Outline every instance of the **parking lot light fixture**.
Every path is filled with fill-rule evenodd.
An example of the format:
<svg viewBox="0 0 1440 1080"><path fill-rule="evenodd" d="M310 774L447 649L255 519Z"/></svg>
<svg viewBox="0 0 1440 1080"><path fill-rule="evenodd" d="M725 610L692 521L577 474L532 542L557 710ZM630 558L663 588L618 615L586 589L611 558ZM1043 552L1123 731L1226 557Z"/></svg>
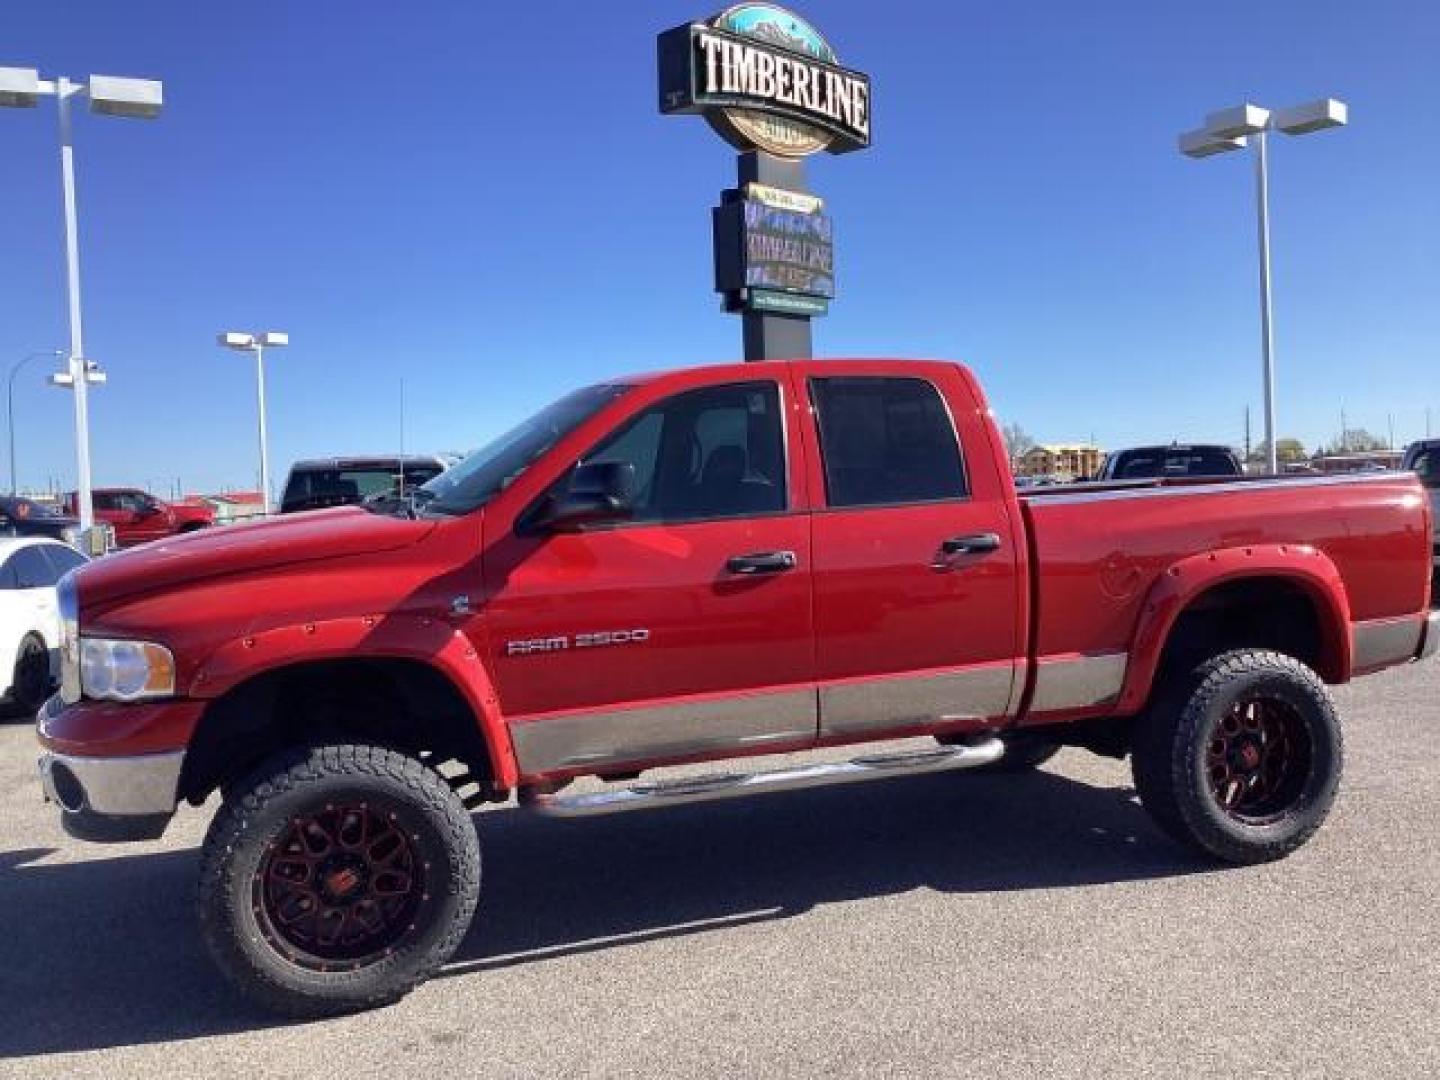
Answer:
<svg viewBox="0 0 1440 1080"><path fill-rule="evenodd" d="M141 119L152 119L158 116L162 106L162 82L155 80L97 75L91 75L88 89L88 95L92 111L98 114Z"/></svg>
<svg viewBox="0 0 1440 1080"><path fill-rule="evenodd" d="M0 107L35 108L41 93L38 71L33 68L0 67Z"/></svg>
<svg viewBox="0 0 1440 1080"><path fill-rule="evenodd" d="M1302 135L1348 123L1348 109L1344 102L1331 98L1274 111L1248 103L1208 114L1203 128L1178 136L1179 151L1187 157L1198 159L1254 145L1256 152L1255 160L1262 347L1262 369L1267 470L1273 475L1278 471L1274 377L1268 197L1268 133L1274 129L1288 135Z"/></svg>
<svg viewBox="0 0 1440 1080"><path fill-rule="evenodd" d="M270 513L271 497L266 416L266 401L264 375L264 349L289 345L288 332L268 331L259 334L246 332L229 331L217 334L217 341L221 346L238 351L252 352L255 356L257 377L258 428L262 498L265 513Z"/></svg>
<svg viewBox="0 0 1440 1080"><path fill-rule="evenodd" d="M1182 153L1189 157L1198 159L1245 148L1247 142L1245 137L1219 138L1202 129L1182 134L1179 138L1179 147Z"/></svg>
<svg viewBox="0 0 1440 1080"><path fill-rule="evenodd" d="M55 97L58 107L70 342L69 382L56 382L73 388L77 469L77 509L81 529L89 530L93 524L88 418L88 384L104 380L90 378L83 364L84 349L81 311L77 217L71 115L72 98L88 97L92 113L149 120L157 117L162 107L163 91L161 81L92 74L87 85L62 76L52 80L42 79L35 68L0 67L0 107L35 108L41 96Z"/></svg>

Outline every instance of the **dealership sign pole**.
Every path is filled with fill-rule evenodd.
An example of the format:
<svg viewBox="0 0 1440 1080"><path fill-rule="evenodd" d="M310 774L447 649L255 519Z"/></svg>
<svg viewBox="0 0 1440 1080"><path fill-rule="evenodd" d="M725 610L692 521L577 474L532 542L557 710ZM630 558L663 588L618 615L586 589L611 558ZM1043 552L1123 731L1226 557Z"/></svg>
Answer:
<svg viewBox="0 0 1440 1080"><path fill-rule="evenodd" d="M833 225L821 199L806 189L804 159L815 152L845 153L870 146L871 96L868 75L842 67L828 43L806 20L787 10L768 3L741 3L704 22L687 23L658 35L659 110L663 113L699 113L738 152L737 188L726 190L712 214L716 287L726 311L741 313L745 360L809 358L812 354L810 319L825 314L835 294Z"/></svg>

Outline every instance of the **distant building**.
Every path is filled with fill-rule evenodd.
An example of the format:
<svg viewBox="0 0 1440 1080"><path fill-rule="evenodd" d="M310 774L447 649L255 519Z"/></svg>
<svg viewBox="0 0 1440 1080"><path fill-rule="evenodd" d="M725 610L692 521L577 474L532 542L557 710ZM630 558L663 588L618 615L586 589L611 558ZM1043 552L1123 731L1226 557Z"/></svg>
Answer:
<svg viewBox="0 0 1440 1080"><path fill-rule="evenodd" d="M1038 444L1019 457L1015 469L1016 475L1029 476L1053 475L1062 480L1078 480L1098 474L1105 456L1105 452L1090 444Z"/></svg>

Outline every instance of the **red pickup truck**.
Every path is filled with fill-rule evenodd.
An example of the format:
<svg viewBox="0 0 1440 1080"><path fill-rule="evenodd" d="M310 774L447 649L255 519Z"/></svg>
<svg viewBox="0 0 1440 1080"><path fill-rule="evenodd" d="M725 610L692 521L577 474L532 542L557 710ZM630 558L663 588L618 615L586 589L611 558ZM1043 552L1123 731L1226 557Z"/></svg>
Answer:
<svg viewBox="0 0 1440 1080"><path fill-rule="evenodd" d="M167 503L141 489L115 488L100 488L92 491L92 507L95 521L113 526L117 546L123 548L194 531L214 524L215 511L209 507ZM65 506L69 514L77 514L76 492L69 492L65 498Z"/></svg>
<svg viewBox="0 0 1440 1080"><path fill-rule="evenodd" d="M1428 604L1432 511L1414 475L1144 481L1015 492L1000 436L976 382L963 367L941 362L854 360L733 365L614 380L568 395L428 484L391 514L351 506L183 537L93 563L62 580L62 689L38 715L43 784L73 836L103 840L159 837L178 804L223 795L203 850L199 899L201 932L223 971L275 1010L310 1016L391 1002L434 972L459 944L477 902L481 857L468 807L511 798L543 814L587 814L913 772L1034 768L1061 744L1132 759L1139 795L1162 829L1207 857L1241 864L1280 858L1306 841L1328 813L1341 772L1341 732L1327 686L1434 653L1440 630ZM635 783L651 767L920 736L926 748L861 752L851 760ZM565 786L582 775L609 782L577 794Z"/></svg>

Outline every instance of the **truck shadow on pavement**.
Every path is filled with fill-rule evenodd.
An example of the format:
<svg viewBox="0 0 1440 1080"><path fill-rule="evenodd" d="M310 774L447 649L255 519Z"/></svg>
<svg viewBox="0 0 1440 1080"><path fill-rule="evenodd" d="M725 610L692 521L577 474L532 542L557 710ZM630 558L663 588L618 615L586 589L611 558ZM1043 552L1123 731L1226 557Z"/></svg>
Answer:
<svg viewBox="0 0 1440 1080"><path fill-rule="evenodd" d="M923 776L752 797L731 802L575 820L544 819L509 807L477 814L484 854L484 886L476 924L443 976L464 976L588 952L802 915L819 905L926 889L955 894L1004 893L1175 876L1211 869L1159 836L1127 788L1097 788L1042 771L1026 778ZM40 863L54 848L0 852L0 1058L107 1048L261 1029L283 1023L251 1007L221 980L205 956L194 925L192 897L199 852L193 849L53 864Z"/></svg>

